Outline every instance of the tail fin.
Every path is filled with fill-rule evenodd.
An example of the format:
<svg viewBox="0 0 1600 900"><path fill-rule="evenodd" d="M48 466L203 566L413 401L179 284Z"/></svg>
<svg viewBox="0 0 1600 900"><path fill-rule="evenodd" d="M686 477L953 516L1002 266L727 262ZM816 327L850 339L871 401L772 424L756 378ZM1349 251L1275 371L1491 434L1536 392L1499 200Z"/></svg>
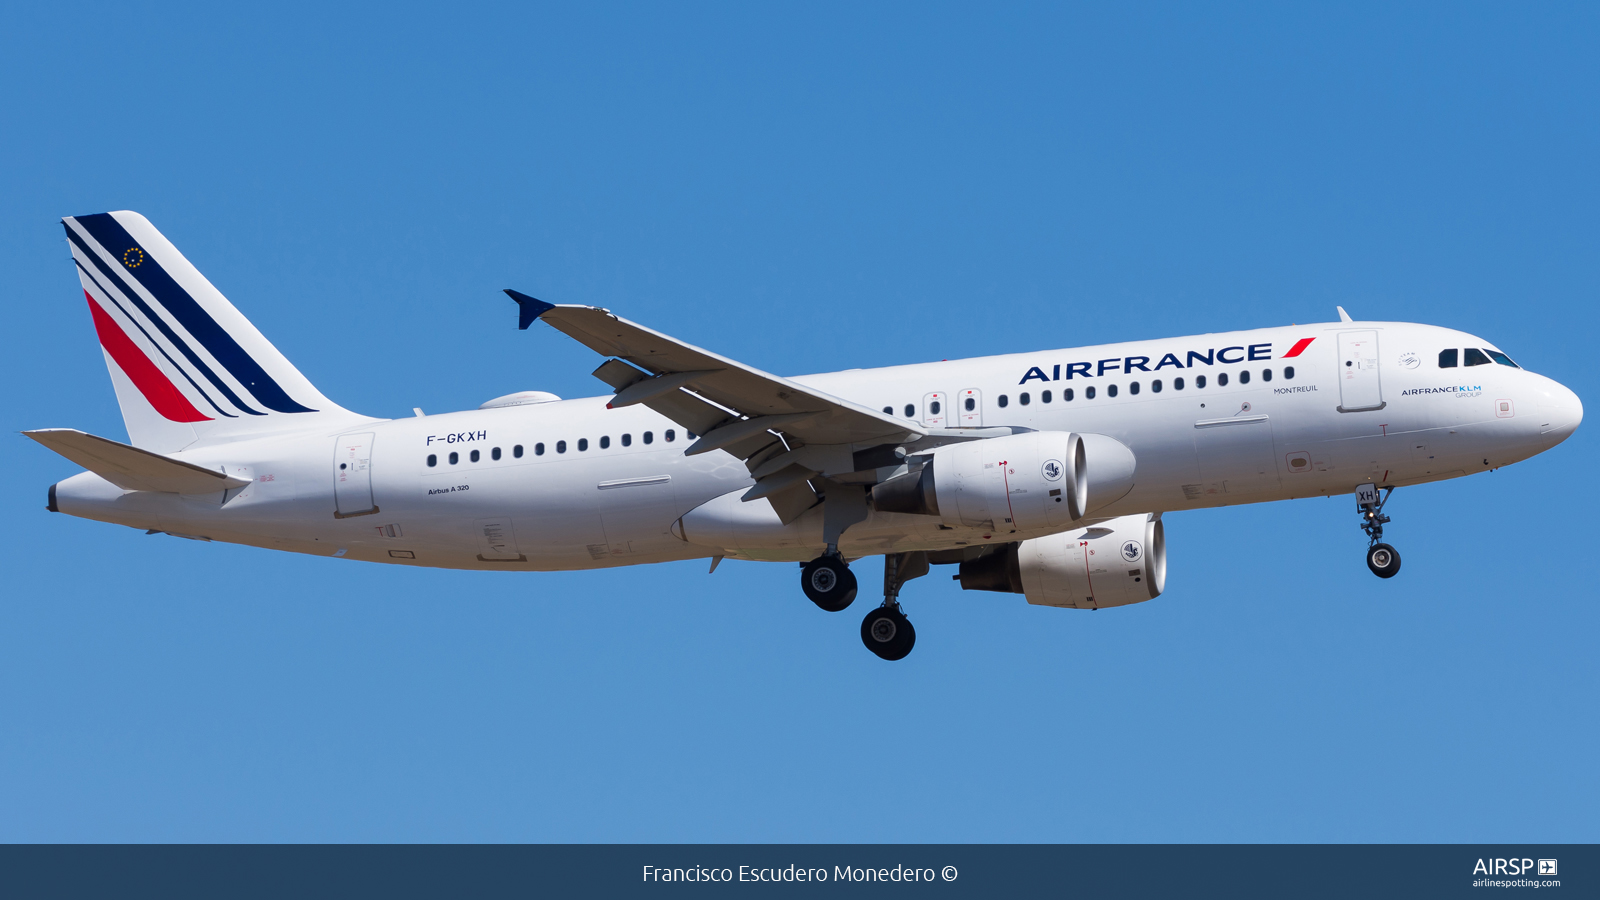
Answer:
<svg viewBox="0 0 1600 900"><path fill-rule="evenodd" d="M326 399L143 215L127 211L64 218L63 222L132 444L155 452L172 452L202 440L227 439L323 424L326 418L361 419Z"/></svg>

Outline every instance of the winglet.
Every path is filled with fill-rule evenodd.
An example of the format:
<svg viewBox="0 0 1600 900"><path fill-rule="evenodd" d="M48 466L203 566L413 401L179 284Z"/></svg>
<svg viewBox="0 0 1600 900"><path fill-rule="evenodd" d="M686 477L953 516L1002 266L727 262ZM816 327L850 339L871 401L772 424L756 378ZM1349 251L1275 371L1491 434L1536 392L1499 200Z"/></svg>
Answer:
<svg viewBox="0 0 1600 900"><path fill-rule="evenodd" d="M1336 309L1340 317L1341 322L1352 322L1352 319L1342 306L1336 306Z"/></svg>
<svg viewBox="0 0 1600 900"><path fill-rule="evenodd" d="M549 304L515 290L505 289L505 293L519 304L519 330L526 330L533 321L549 310L555 308L554 304Z"/></svg>

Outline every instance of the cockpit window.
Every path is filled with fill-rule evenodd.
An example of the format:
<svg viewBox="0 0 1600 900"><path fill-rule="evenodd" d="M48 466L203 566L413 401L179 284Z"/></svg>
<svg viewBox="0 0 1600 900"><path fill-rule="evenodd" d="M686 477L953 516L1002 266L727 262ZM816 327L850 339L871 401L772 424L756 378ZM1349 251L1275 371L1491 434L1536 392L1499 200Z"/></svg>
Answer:
<svg viewBox="0 0 1600 900"><path fill-rule="evenodd" d="M1495 363L1516 368L1521 368L1505 354L1496 350L1486 349L1485 351Z"/></svg>
<svg viewBox="0 0 1600 900"><path fill-rule="evenodd" d="M1493 363L1490 359L1484 352L1477 348L1466 348L1464 356L1464 365L1469 367L1489 364Z"/></svg>
<svg viewBox="0 0 1600 900"><path fill-rule="evenodd" d="M1458 366L1458 361L1459 351L1455 348L1440 351L1438 358L1438 364L1440 368L1452 368Z"/></svg>

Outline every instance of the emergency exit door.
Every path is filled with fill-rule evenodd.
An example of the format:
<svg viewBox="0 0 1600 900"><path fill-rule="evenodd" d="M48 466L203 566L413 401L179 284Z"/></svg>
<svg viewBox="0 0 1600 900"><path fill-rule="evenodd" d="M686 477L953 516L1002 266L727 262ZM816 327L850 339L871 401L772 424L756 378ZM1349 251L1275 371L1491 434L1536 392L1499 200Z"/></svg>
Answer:
<svg viewBox="0 0 1600 900"><path fill-rule="evenodd" d="M375 513L380 511L373 501L371 482L371 452L374 436L372 432L339 436L337 445L334 467L336 509L335 518L344 518Z"/></svg>
<svg viewBox="0 0 1600 900"><path fill-rule="evenodd" d="M967 389L959 392L957 396L957 414L959 427L981 427L983 422L982 392L977 389Z"/></svg>
<svg viewBox="0 0 1600 900"><path fill-rule="evenodd" d="M1343 332L1338 335L1338 357L1340 392L1339 412L1347 412L1382 409L1385 405L1381 393L1379 365L1378 333L1374 331Z"/></svg>
<svg viewBox="0 0 1600 900"><path fill-rule="evenodd" d="M922 424L927 427L934 428L945 428L950 420L950 413L948 409L948 397L942 392L932 392L925 394L922 404Z"/></svg>

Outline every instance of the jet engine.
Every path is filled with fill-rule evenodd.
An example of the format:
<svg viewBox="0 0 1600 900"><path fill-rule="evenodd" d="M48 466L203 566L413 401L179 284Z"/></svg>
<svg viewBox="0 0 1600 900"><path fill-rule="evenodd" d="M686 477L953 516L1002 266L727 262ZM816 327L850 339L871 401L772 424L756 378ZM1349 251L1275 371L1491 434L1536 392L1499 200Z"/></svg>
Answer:
<svg viewBox="0 0 1600 900"><path fill-rule="evenodd" d="M1153 599L1163 592L1166 570L1166 556L1163 526L1158 513L1118 517L1090 527L996 547L981 556L961 562L957 578L964 589L1022 593L1030 604L1089 609L1126 605Z"/></svg>
<svg viewBox="0 0 1600 900"><path fill-rule="evenodd" d="M1105 435L1044 431L951 444L910 458L914 469L872 488L873 504L878 511L934 515L947 524L991 528L998 532L1066 527L1087 514L1115 502L1131 490L1136 462L1128 447Z"/></svg>

